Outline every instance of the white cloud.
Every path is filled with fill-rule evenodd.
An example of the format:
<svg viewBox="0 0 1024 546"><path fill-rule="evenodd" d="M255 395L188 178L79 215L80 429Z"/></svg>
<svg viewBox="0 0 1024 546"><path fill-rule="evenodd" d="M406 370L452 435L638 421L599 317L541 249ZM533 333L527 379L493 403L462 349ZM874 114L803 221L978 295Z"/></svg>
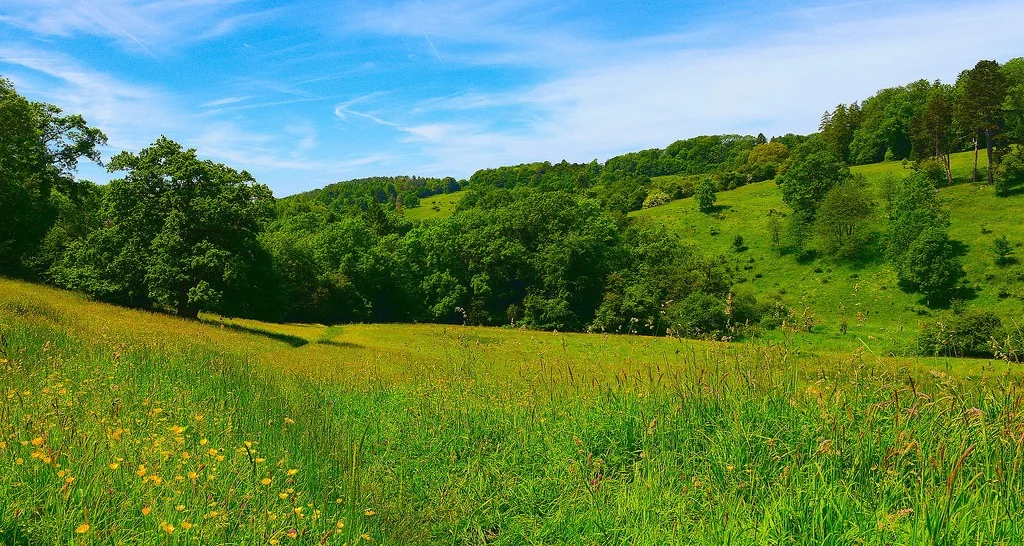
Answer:
<svg viewBox="0 0 1024 546"><path fill-rule="evenodd" d="M6 0L0 10L0 22L26 30L40 36L68 37L78 35L93 35L115 39L124 49L153 56L165 49L183 44L215 38L232 32L241 26L273 12L228 13L245 0L77 0L69 2L64 0Z"/></svg>
<svg viewBox="0 0 1024 546"><path fill-rule="evenodd" d="M225 106L245 101L252 97L247 96L233 96L214 100L201 104L200 107L207 108Z"/></svg>
<svg viewBox="0 0 1024 546"><path fill-rule="evenodd" d="M1020 52L1019 44L1024 43L1024 4L1006 2L981 8L969 5L904 15L837 21L827 12L815 12L815 26L764 38L761 46L699 51L685 49L668 52L638 53L629 59L596 57L589 66L516 92L475 93L424 101L413 111L429 116L433 121L414 130L403 126L403 142L418 145L434 169L466 175L479 168L518 162L603 159L623 152L666 145L679 138L728 132L777 134L814 131L822 111L838 103L864 99L881 88L904 84L919 78L952 80L961 69L972 67L978 59L1000 57L1002 61ZM454 125L447 120L469 115L479 109L478 126ZM485 122L498 114L507 120L519 118L496 129ZM986 36L985 40L961 41L955 36Z"/></svg>
<svg viewBox="0 0 1024 546"><path fill-rule="evenodd" d="M83 66L65 55L10 43L0 45L0 62L17 66L30 71L14 75L20 91L27 95L40 98L58 105L67 112L82 114L91 125L99 127L108 135L111 149L137 149L159 137L159 131L174 131L183 125L173 110L173 100L160 90L131 83Z"/></svg>

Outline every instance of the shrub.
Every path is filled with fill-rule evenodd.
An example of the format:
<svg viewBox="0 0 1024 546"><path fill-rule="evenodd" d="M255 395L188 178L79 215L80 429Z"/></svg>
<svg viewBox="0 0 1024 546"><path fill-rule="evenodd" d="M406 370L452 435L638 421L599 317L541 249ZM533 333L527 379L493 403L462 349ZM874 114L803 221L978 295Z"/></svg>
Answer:
<svg viewBox="0 0 1024 546"><path fill-rule="evenodd" d="M712 209L717 199L716 193L717 189L713 180L709 178L705 178L699 182L695 189L694 197L698 205L699 209L703 212L708 212Z"/></svg>
<svg viewBox="0 0 1024 546"><path fill-rule="evenodd" d="M744 325L747 324L756 324L760 322L764 313L764 308L758 301L755 295L752 291L740 288L732 293L728 309L734 324Z"/></svg>
<svg viewBox="0 0 1024 546"><path fill-rule="evenodd" d="M994 312L975 308L963 310L954 306L954 310L943 314L938 320L924 324L918 336L918 353L927 356L993 356L996 342L1005 338L1006 334L1000 318Z"/></svg>
<svg viewBox="0 0 1024 546"><path fill-rule="evenodd" d="M995 255L995 264L1001 267L1004 267L1015 262L1013 255L1014 250L1012 245L1004 234L1003 236L995 239L993 243L993 252Z"/></svg>
<svg viewBox="0 0 1024 546"><path fill-rule="evenodd" d="M643 208L647 209L668 203L673 199L669 195L662 191L656 190L652 190L643 202Z"/></svg>
<svg viewBox="0 0 1024 546"><path fill-rule="evenodd" d="M927 158L913 163L913 170L923 174L934 184L938 185L940 184L945 185L947 181L946 177L945 168L941 162L934 158Z"/></svg>
<svg viewBox="0 0 1024 546"><path fill-rule="evenodd" d="M673 331L681 337L696 338L718 337L726 328L727 319L725 302L720 298L711 294L697 291L690 294L680 302L670 311L669 315Z"/></svg>
<svg viewBox="0 0 1024 546"><path fill-rule="evenodd" d="M774 329L780 327L786 322L790 321L793 314L791 309L784 304L780 297L777 296L764 302L760 306L760 326L769 329Z"/></svg>
<svg viewBox="0 0 1024 546"><path fill-rule="evenodd" d="M742 235L737 234L734 238L732 244L733 248L735 252L740 252L746 249Z"/></svg>
<svg viewBox="0 0 1024 546"><path fill-rule="evenodd" d="M995 191L996 195L1003 196L1009 194L1012 189L1024 183L1024 151L1020 146L1007 154L1003 157L996 173L995 182Z"/></svg>

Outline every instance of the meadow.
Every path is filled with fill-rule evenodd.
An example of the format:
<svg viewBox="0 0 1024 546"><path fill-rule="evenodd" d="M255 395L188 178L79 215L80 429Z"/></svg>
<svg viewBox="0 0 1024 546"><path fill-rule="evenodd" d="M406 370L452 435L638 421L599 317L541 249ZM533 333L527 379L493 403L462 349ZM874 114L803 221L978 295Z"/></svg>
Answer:
<svg viewBox="0 0 1024 546"><path fill-rule="evenodd" d="M741 344L434 325L281 325L203 315L198 322L111 306L50 288L0 278L0 544L86 544L1019 544L1024 538L1022 472L1024 432L1019 368L1000 361L885 358L863 346L855 351L809 351L788 340Z"/></svg>
<svg viewBox="0 0 1024 546"><path fill-rule="evenodd" d="M795 336L793 341L808 348L826 347L835 350L853 350L865 344L878 353L910 354L916 349L915 338L922 322L933 319L941 309L928 305L922 296L901 290L891 265L884 260L884 250L878 237L862 258L852 262L821 257L803 263L784 248L780 255L768 230L769 211L789 212L774 181L765 181L718 193L716 209L708 215L700 212L692 197L632 213L639 221L663 223L673 232L713 254L726 255L737 273L738 290L747 290L761 298L777 296L801 316L810 316L814 326L811 333ZM970 305L997 312L1009 325L1024 315L1024 266L999 267L994 263L993 240L1005 234L1021 255L1024 232L1016 212L1024 205L1024 194L996 198L990 186L969 182L974 153L967 152L952 155L953 187L941 186L938 191L950 216L950 237L961 244L968 289L958 296ZM900 161L851 167L852 173L862 175L875 195L886 176L904 177L912 171ZM883 198L876 198L875 232L886 232ZM744 248L738 252L732 244L737 235L743 238ZM979 161L984 165L984 152Z"/></svg>

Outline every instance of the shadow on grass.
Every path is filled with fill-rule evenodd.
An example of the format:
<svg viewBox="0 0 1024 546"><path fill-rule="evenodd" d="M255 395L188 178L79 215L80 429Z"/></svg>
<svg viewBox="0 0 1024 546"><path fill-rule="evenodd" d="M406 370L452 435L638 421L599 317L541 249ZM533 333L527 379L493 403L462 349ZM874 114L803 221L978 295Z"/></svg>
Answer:
<svg viewBox="0 0 1024 546"><path fill-rule="evenodd" d="M240 332L261 336L287 344L294 348L301 347L309 343L306 339L296 336L249 327L238 324L220 322L201 319L199 321L212 326L218 326Z"/></svg>
<svg viewBox="0 0 1024 546"><path fill-rule="evenodd" d="M314 343L321 345L326 345L334 347L356 349L364 347L359 344L349 342L345 342L337 341L326 339L319 339Z"/></svg>
<svg viewBox="0 0 1024 546"><path fill-rule="evenodd" d="M31 546L34 542L29 540L29 538L19 526L12 522L0 524L0 544L15 546Z"/></svg>
<svg viewBox="0 0 1024 546"><path fill-rule="evenodd" d="M1007 197L1019 195L1024 193L1024 183L1019 185L1013 186L1003 189L1001 193L997 195L1000 197Z"/></svg>

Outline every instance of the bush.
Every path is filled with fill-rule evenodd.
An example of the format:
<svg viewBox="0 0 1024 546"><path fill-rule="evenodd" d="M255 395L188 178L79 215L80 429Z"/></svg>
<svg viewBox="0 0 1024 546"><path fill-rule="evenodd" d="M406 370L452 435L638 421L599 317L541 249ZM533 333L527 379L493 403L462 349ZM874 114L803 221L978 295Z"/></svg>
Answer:
<svg viewBox="0 0 1024 546"><path fill-rule="evenodd" d="M929 356L976 356L989 357L993 356L995 343L1006 338L1006 334L1000 318L994 312L975 308L964 310L954 307L953 311L944 314L937 320L925 324L918 336L918 354Z"/></svg>
<svg viewBox="0 0 1024 546"><path fill-rule="evenodd" d="M738 325L755 324L760 322L764 313L764 306L760 304L752 291L740 288L734 291L731 297L729 308L733 323Z"/></svg>
<svg viewBox="0 0 1024 546"><path fill-rule="evenodd" d="M742 235L737 234L734 238L732 244L735 252L741 252L746 249Z"/></svg>
<svg viewBox="0 0 1024 546"><path fill-rule="evenodd" d="M773 329L781 327L783 324L791 320L793 313L791 309L784 304L780 297L776 296L761 304L760 307L760 326L767 329Z"/></svg>
<svg viewBox="0 0 1024 546"><path fill-rule="evenodd" d="M1016 261L1013 255L1014 251L1012 245L1004 234L1003 236L995 239L993 243L993 252L995 255L995 264L1001 267L1004 267L1013 263Z"/></svg>
<svg viewBox="0 0 1024 546"><path fill-rule="evenodd" d="M718 337L725 330L727 322L726 307L725 302L718 297L704 292L693 292L675 306L669 314L673 332L680 337L693 338L711 338Z"/></svg>
<svg viewBox="0 0 1024 546"><path fill-rule="evenodd" d="M913 163L913 170L923 174L935 185L945 185L947 182L945 168L941 162L934 158L926 158Z"/></svg>
<svg viewBox="0 0 1024 546"><path fill-rule="evenodd" d="M1020 146L1007 154L1003 157L998 168L995 179L995 189L996 195L1003 196L1008 195L1012 189L1024 183L1024 151Z"/></svg>
<svg viewBox="0 0 1024 546"><path fill-rule="evenodd" d="M664 192L657 190L652 190L643 202L643 208L645 209L654 207L669 203L672 199L669 195Z"/></svg>
<svg viewBox="0 0 1024 546"><path fill-rule="evenodd" d="M714 181L708 177L699 182L695 189L694 196L699 208L703 213L712 210L717 198L716 192L717 188Z"/></svg>

